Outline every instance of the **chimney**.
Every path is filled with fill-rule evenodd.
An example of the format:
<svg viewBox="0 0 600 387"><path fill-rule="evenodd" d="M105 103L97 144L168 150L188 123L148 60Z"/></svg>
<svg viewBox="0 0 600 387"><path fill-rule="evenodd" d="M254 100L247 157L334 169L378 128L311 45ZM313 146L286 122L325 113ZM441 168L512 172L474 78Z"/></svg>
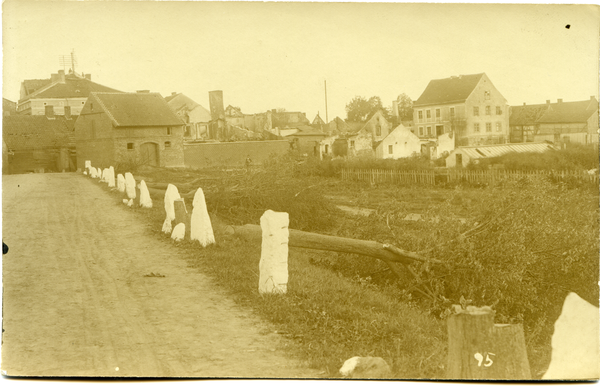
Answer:
<svg viewBox="0 0 600 387"><path fill-rule="evenodd" d="M214 120L220 119L224 119L223 91L219 90L209 91L209 106L211 114L211 119Z"/></svg>
<svg viewBox="0 0 600 387"><path fill-rule="evenodd" d="M590 95L590 100L594 100L595 98L596 97L592 95L591 97Z"/></svg>
<svg viewBox="0 0 600 387"><path fill-rule="evenodd" d="M524 101L523 106L526 106L526 103Z"/></svg>
<svg viewBox="0 0 600 387"><path fill-rule="evenodd" d="M84 74L85 79L89 80L90 82L91 80L91 74Z"/></svg>
<svg viewBox="0 0 600 387"><path fill-rule="evenodd" d="M49 119L53 119L55 118L53 106L51 105L46 105L45 108L45 116Z"/></svg>
<svg viewBox="0 0 600 387"><path fill-rule="evenodd" d="M562 103L564 101L561 99L557 99L558 104L559 103Z"/></svg>
<svg viewBox="0 0 600 387"><path fill-rule="evenodd" d="M392 105L393 115L396 117L400 116L399 115L398 105L398 101L397 100L393 100L395 101L392 101Z"/></svg>
<svg viewBox="0 0 600 387"><path fill-rule="evenodd" d="M552 100L546 100L546 104L549 105L550 105L551 101Z"/></svg>
<svg viewBox="0 0 600 387"><path fill-rule="evenodd" d="M71 117L71 106L64 106L64 114L65 118L70 119Z"/></svg>
<svg viewBox="0 0 600 387"><path fill-rule="evenodd" d="M177 94L176 92L172 92L171 95L174 96Z"/></svg>
<svg viewBox="0 0 600 387"><path fill-rule="evenodd" d="M65 83L65 74L64 70L59 70L58 73L58 82L63 83Z"/></svg>
<svg viewBox="0 0 600 387"><path fill-rule="evenodd" d="M136 93L145 94L150 93L150 90L137 90Z"/></svg>
<svg viewBox="0 0 600 387"><path fill-rule="evenodd" d="M59 79L59 75L57 74L51 74L51 79L50 77L51 83L57 82Z"/></svg>

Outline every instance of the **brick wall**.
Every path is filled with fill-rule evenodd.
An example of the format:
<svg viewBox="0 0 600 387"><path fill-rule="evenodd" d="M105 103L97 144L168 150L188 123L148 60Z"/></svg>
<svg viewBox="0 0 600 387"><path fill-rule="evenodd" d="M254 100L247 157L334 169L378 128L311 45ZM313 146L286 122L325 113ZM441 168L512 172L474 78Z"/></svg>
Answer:
<svg viewBox="0 0 600 387"><path fill-rule="evenodd" d="M231 142L211 143L189 144L184 144L184 150L185 166L192 168L204 168L222 166L244 166L245 162L248 157L252 160L252 164L259 164L265 161L272 155L283 155L289 152L290 146L288 140L276 140L274 141L253 141Z"/></svg>

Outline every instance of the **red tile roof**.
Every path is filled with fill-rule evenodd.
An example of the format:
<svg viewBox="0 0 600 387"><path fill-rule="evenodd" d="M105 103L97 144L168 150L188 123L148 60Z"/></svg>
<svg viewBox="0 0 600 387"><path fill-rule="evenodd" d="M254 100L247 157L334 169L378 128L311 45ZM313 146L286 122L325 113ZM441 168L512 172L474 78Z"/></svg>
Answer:
<svg viewBox="0 0 600 387"><path fill-rule="evenodd" d="M128 127L143 126L181 126L185 123L175 114L166 101L159 93L98 93L92 92L88 103L93 99L97 101L116 126Z"/></svg>
<svg viewBox="0 0 600 387"><path fill-rule="evenodd" d="M484 73L478 74L464 75L441 79L431 80L425 90L413 106L418 106L449 103L456 102L461 102L466 100L472 92L481 79Z"/></svg>
<svg viewBox="0 0 600 387"><path fill-rule="evenodd" d="M594 112L598 112L598 102L595 98L590 100L582 101L568 102L552 103L543 115L538 120L539 123L563 123L586 122Z"/></svg>
<svg viewBox="0 0 600 387"><path fill-rule="evenodd" d="M71 119L67 119L63 116L55 116L54 119L49 119L44 115L12 115L3 117L3 127L2 129L3 139L10 151L19 150L28 150L67 147L75 147L74 130L74 126L77 116L72 116Z"/></svg>

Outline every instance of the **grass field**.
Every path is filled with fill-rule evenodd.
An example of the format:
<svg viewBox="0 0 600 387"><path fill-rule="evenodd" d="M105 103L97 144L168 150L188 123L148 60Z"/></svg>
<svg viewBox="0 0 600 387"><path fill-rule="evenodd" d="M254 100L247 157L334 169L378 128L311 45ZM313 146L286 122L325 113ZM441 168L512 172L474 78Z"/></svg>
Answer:
<svg viewBox="0 0 600 387"><path fill-rule="evenodd" d="M240 303L247 305L276 326L276 330L294 342L291 353L326 371L325 376L334 378L345 360L354 356L381 356L389 363L396 378L441 378L445 376L447 338L444 309L450 305L433 305L407 286L411 278L398 278L388 271L386 265L373 259L353 255L294 249L290 249L288 294L284 296L260 296L257 291L260 248L224 234L219 227L215 227L217 245L204 249L195 243L183 242L177 243L193 268L208 273ZM426 251L448 237L444 227L463 233L481 220L492 190L488 188L461 188L451 189L424 187L375 186L320 177L295 177L285 166L275 164L263 170L198 172L186 170L144 170L134 173L137 180L143 178L148 182L172 183L180 187L200 178L214 224L258 224L260 216L267 209L289 212L291 221L290 228L394 244L409 251ZM529 357L533 378L540 377L549 363L550 337L526 330ZM155 197L155 207L151 210L135 209L147 218L153 232L171 243L160 231L165 216L161 197ZM597 192L584 193L586 203L597 203ZM348 208L369 209L369 216L354 215ZM424 221L405 221L407 214L422 214Z"/></svg>

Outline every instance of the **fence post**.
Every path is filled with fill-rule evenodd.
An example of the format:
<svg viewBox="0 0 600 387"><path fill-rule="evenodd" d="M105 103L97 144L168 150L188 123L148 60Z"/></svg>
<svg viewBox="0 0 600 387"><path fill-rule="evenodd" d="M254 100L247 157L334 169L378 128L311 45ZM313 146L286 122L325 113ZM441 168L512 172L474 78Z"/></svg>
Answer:
<svg viewBox="0 0 600 387"><path fill-rule="evenodd" d="M469 305L465 311L460 306L454 305L455 310L459 312L451 315L448 320L448 379L501 379L524 380L531 379L531 375L525 345L524 335L522 325L518 324L494 324L494 311L489 307L477 308Z"/></svg>

